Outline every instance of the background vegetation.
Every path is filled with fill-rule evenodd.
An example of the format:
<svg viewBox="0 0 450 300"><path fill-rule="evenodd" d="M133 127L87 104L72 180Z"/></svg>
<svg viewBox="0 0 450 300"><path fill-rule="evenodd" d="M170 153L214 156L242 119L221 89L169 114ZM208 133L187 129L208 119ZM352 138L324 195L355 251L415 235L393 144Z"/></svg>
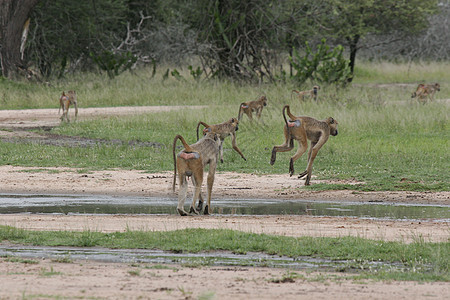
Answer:
<svg viewBox="0 0 450 300"><path fill-rule="evenodd" d="M350 70L353 74L357 56L387 59L418 60L422 59L445 60L450 56L450 36L448 32L450 3L444 0L412 0L408 1L382 0L359 0L350 2L337 0L297 0L277 1L255 0L240 1L232 0L182 0L151 1L139 0L100 0L76 2L68 0L21 0L20 4L16 1L8 0L3 2L0 24L1 66L4 76L15 78L11 74L33 77L37 80L46 80L79 71L100 71L115 77L113 70L126 70L141 65L161 66L169 64L176 66L195 63L194 68L207 77L231 78L253 82L262 81L275 81L287 74L292 77L297 71L286 65L295 48L302 53L307 42L314 49L324 38L332 49L340 45L344 47Z"/></svg>

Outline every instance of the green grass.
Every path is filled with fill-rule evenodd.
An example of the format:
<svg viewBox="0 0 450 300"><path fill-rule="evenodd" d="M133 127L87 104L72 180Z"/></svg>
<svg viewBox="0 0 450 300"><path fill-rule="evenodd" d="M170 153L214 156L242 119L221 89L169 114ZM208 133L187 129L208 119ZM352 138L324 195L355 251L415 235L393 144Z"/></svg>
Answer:
<svg viewBox="0 0 450 300"><path fill-rule="evenodd" d="M237 142L247 159L245 163L233 149L229 138L225 143L224 163L219 165L218 170L263 174L288 174L289 159L295 152L278 153L275 166L269 164L272 147L283 143L281 107L289 103L294 114L311 116L322 119L332 115L339 123L339 135L331 138L320 151L314 163L313 173L318 179L355 180L363 182L358 185L336 184L314 184L306 189L324 190L337 189L354 189L364 191L397 190L422 191L450 191L450 130L448 102L438 101L424 105L411 101L410 95L416 85L400 85L394 83L432 82L439 81L442 87L435 97L441 99L450 99L450 78L444 75L450 72L450 63L439 63L403 65L383 63L359 63L354 84L343 90L334 86L321 86L319 103L307 102L301 104L291 99L289 91L295 87L292 83L264 84L257 86L243 85L230 82L209 81L197 83L192 80L178 81L172 78L163 82L159 75L152 79L146 69L133 74L124 74L112 80L88 74L55 82L49 86L0 80L0 108L57 107L60 90L74 89L78 91L80 106L161 105L208 105L206 109L151 113L142 115L101 118L62 125L53 129L51 133L96 139L124 141L122 145L111 145L99 144L93 147L67 147L32 144L15 144L0 142L0 164L42 167L63 166L81 168L88 170L117 168L142 170L150 172L173 170L172 145L174 136L181 133L189 143L195 142L195 128L199 120L214 124L237 116L239 103L257 98L262 92L267 95L269 102L263 113L264 125L258 122L251 123L244 115L237 133ZM306 154L294 164L298 174L306 168ZM129 145L128 141L151 142L158 146Z"/></svg>
<svg viewBox="0 0 450 300"><path fill-rule="evenodd" d="M196 253L204 251L230 251L236 253L259 252L273 255L293 257L306 256L336 260L349 260L347 267L338 271L363 270L376 278L386 278L394 273L401 274L399 280L422 280L449 281L450 243L431 243L418 239L414 242L409 244L398 242L377 241L354 237L326 238L320 238L304 237L298 238L247 233L230 230L189 229L165 232L152 232L134 231L107 233L94 232L90 231L76 232L59 231L53 232L42 232L23 230L8 226L0 226L0 241L30 245L57 246L125 248L129 249L158 249L180 253ZM404 265L405 271L383 269L372 272L367 263L372 261L383 262L398 262Z"/></svg>

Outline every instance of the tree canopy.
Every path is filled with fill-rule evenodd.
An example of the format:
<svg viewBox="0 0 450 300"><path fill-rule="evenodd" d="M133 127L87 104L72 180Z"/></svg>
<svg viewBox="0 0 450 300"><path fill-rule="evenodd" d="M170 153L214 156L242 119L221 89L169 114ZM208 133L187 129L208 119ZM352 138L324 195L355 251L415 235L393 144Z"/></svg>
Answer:
<svg viewBox="0 0 450 300"><path fill-rule="evenodd" d="M293 53L294 47L301 54L309 44L309 51L315 52L324 37L330 47L345 46L344 56L348 57L350 70L353 74L357 52L362 48L418 36L428 28L431 18L445 5L437 0L357 0L353 1L335 0L289 0L283 1L249 0L245 1L235 0L97 0L76 2L69 0L0 0L0 39L1 69L3 76L9 77L19 69L34 69L44 77L63 76L67 72L90 70L94 68L105 71L111 76L140 64L179 64L194 56L200 59L202 72L207 76L228 77L250 81L261 80L274 80ZM370 45L364 42L369 36L374 43Z"/></svg>

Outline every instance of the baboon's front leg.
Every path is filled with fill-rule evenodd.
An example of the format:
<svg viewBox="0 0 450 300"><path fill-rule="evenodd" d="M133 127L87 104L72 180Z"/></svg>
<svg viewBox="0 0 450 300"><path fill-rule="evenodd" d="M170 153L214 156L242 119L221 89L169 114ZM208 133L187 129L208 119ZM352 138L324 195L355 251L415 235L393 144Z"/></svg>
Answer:
<svg viewBox="0 0 450 300"><path fill-rule="evenodd" d="M262 118L262 108L260 108L256 110L256 115L259 121L261 121L262 124L265 125L264 122L264 120Z"/></svg>
<svg viewBox="0 0 450 300"><path fill-rule="evenodd" d="M233 149L239 153L242 158L246 161L246 159L242 152L241 151L238 147L236 143L236 134L237 133L233 132L231 134L232 141L232 145Z"/></svg>
<svg viewBox="0 0 450 300"><path fill-rule="evenodd" d="M215 172L216 168L216 164L217 163L214 162L210 163L208 175L207 180L207 204L205 207L204 214L207 215L211 214L212 212L211 201L212 193L212 189L214 182Z"/></svg>
<svg viewBox="0 0 450 300"><path fill-rule="evenodd" d="M222 164L223 162L223 141L224 140L220 139L219 149L220 155L220 160Z"/></svg>
<svg viewBox="0 0 450 300"><path fill-rule="evenodd" d="M323 144L326 142L320 141L320 143L315 144L313 148L311 145L308 162L307 169L303 172L300 174L298 178L301 178L305 176L306 174L305 185L310 185L310 181L312 173L312 168L314 160Z"/></svg>
<svg viewBox="0 0 450 300"><path fill-rule="evenodd" d="M75 121L77 119L78 111L77 104L76 100L74 103L75 115Z"/></svg>
<svg viewBox="0 0 450 300"><path fill-rule="evenodd" d="M201 212L203 208L204 198L203 200L202 194L200 191L199 197L199 201L196 209L197 209L198 212Z"/></svg>
<svg viewBox="0 0 450 300"><path fill-rule="evenodd" d="M311 142L311 146L308 152L308 160L308 164L311 158L311 154L313 149L317 143L318 142ZM308 169L306 168L304 172L300 173L298 177L300 179L306 175L307 173L308 175Z"/></svg>

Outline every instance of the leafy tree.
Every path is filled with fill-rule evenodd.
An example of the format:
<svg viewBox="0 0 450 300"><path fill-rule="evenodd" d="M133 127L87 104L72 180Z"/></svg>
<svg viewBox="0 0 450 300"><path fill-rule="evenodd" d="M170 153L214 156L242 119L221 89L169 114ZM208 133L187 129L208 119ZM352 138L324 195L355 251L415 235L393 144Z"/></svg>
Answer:
<svg viewBox="0 0 450 300"><path fill-rule="evenodd" d="M198 32L199 49L198 53L202 60L204 66L205 74L220 77L232 77L247 80L252 80L262 76L272 77L272 68L270 59L274 54L271 50L276 47L277 27L278 1L256 0L243 1L237 0L202 0L198 1L190 1L184 10L183 21Z"/></svg>
<svg viewBox="0 0 450 300"><path fill-rule="evenodd" d="M35 63L42 75L47 77L56 72L60 77L68 67L91 68L90 60L91 52L101 57L105 51L110 51L113 44L124 39L126 32L126 18L128 10L125 0L99 0L89 1L55 0L41 0L32 13L31 31L28 47L29 59Z"/></svg>
<svg viewBox="0 0 450 300"><path fill-rule="evenodd" d="M428 17L437 11L437 0L355 0L351 1L341 0L324 0L325 4L320 28L323 34L336 38L348 47L350 55L350 70L353 75L357 51L360 49L360 43L363 38L369 34L389 34L408 35L417 33L428 27Z"/></svg>

